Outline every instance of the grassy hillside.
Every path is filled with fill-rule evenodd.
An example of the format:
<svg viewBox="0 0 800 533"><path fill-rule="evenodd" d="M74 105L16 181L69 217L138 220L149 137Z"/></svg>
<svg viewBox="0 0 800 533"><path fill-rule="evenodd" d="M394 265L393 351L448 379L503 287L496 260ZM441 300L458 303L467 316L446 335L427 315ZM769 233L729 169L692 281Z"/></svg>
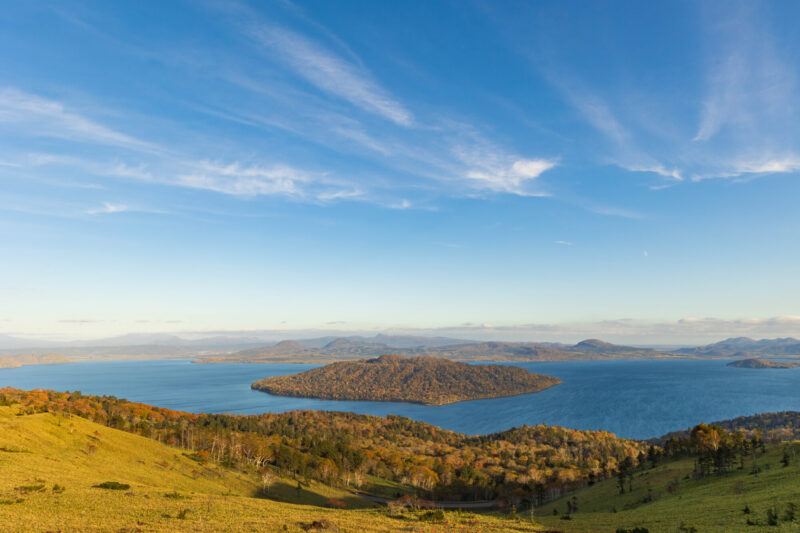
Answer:
<svg viewBox="0 0 800 533"><path fill-rule="evenodd" d="M253 389L280 395L345 400L396 401L438 405L467 400L508 396L536 392L561 383L558 378L534 373L518 367L499 365L474 365L429 357L404 358L398 355L385 355L375 359L335 363L293 375L269 377L254 383Z"/></svg>
<svg viewBox="0 0 800 533"><path fill-rule="evenodd" d="M269 497L296 502L287 503L256 497L263 488L257 476L192 459L180 450L149 439L100 425L81 418L44 413L22 415L16 406L0 408L0 531L329 531L350 532L373 531L535 531L530 525L498 515L476 515L471 513L410 511L390 513L346 492L312 482L298 489L296 482L276 477L269 489ZM96 487L108 481L122 484L120 490Z"/></svg>
<svg viewBox="0 0 800 533"><path fill-rule="evenodd" d="M713 475L699 479L694 479L695 460L691 458L668 462L658 466L637 471L632 480L632 490L621 494L616 479L607 479L536 509L536 520L552 528L568 532L613 532L620 528L632 530L637 527L647 528L650 533L663 532L689 533L774 532L800 531L800 443L791 442L768 446L765 453L755 460L747 459L743 469L736 468L726 475ZM774 508L777 513L779 525L768 525L767 511ZM562 519L571 502L577 505L577 511L572 513L570 521ZM794 522L785 520L791 504L798 506ZM789 466L783 466L784 452L789 460ZM751 513L743 512L747 506ZM747 525L748 519L755 524ZM754 473L754 464L759 472Z"/></svg>

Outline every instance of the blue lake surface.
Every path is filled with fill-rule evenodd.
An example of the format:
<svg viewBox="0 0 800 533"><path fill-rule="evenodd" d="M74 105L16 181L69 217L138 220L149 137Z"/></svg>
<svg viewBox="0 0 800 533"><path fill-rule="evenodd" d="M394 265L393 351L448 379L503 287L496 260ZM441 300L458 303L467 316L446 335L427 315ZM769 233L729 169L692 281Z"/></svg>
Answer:
<svg viewBox="0 0 800 533"><path fill-rule="evenodd" d="M35 365L12 369L0 369L0 385L26 389L79 390L86 394L108 395L173 409L194 412L253 414L301 409L346 411L383 416L389 414L401 415L467 434L486 434L525 424L544 423L578 429L603 429L627 438L650 438L700 423L771 411L800 410L800 369L747 369L726 367L727 360L633 360L533 363L516 364L532 371L560 377L564 383L540 393L504 398L463 402L442 406L425 406L406 403L335 401L280 397L250 390L252 382L267 376L295 373L316 366L296 364L194 364L187 360L89 362L59 365Z"/></svg>

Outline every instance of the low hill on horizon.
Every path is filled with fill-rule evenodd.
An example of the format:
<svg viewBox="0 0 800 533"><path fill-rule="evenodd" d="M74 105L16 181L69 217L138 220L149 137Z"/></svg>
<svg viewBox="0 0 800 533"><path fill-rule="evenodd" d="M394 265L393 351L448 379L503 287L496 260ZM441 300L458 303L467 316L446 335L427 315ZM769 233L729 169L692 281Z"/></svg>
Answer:
<svg viewBox="0 0 800 533"><path fill-rule="evenodd" d="M797 363L782 361L775 361L757 358L752 358L748 359L744 359L735 361L727 364L730 367L754 369L789 369L798 367Z"/></svg>
<svg viewBox="0 0 800 533"><path fill-rule="evenodd" d="M800 340L791 337L771 339L763 339L757 340L746 337L738 337L724 340L716 343L690 348L676 349L675 354L694 356L717 357L741 357L764 356L800 356Z"/></svg>
<svg viewBox="0 0 800 533"><path fill-rule="evenodd" d="M611 344L595 339L588 339L573 345L555 343L490 341L404 348L393 347L379 342L363 342L355 338L336 337L320 348L304 346L301 341L285 340L274 345L244 350L233 354L197 358L195 362L204 363L320 363L376 357L387 354L399 354L407 357L425 356L465 361L525 362L540 361L553 361L675 357L671 354L651 349Z"/></svg>
<svg viewBox="0 0 800 533"><path fill-rule="evenodd" d="M46 364L63 364L73 362L61 353L46 353L44 354L24 354L9 356L0 355L0 369L5 368L16 368L27 365Z"/></svg>
<svg viewBox="0 0 800 533"><path fill-rule="evenodd" d="M415 357L407 358L397 355L383 355L375 359L339 362L291 375L269 377L251 384L253 389L277 395L340 400L393 401L440 405L468 400L502 397L537 392L561 383L560 379L540 374L535 374L518 367L499 365L476 365L429 357Z"/></svg>

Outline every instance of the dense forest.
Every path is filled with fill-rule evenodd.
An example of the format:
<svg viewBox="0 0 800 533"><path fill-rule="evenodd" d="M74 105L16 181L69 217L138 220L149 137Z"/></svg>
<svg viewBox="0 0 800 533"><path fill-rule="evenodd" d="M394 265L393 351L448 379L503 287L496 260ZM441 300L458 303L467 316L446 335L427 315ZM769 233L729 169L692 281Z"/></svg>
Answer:
<svg viewBox="0 0 800 533"><path fill-rule="evenodd" d="M374 359L334 363L293 375L269 377L254 383L251 388L277 395L342 400L396 401L438 405L467 400L508 396L536 392L561 383L559 379L549 376L533 373L519 367L499 365L476 365L429 357L404 358L398 355L384 355Z"/></svg>
<svg viewBox="0 0 800 533"><path fill-rule="evenodd" d="M467 500L509 498L540 503L573 489L617 474L621 466L637 465L647 458L647 446L643 443L619 438L607 432L573 430L547 426L523 427L492 435L471 437L398 416L378 417L347 413L304 411L246 416L214 414L194 414L169 410L110 397L86 396L78 392L30 391L0 388L0 405L18 404L21 413L48 412L80 417L186 449L189 455L199 461L215 461L231 467L249 470L277 469L282 475L295 478L300 483L313 479L332 485L356 489L369 487L369 475L414 487L422 497L444 500Z"/></svg>
<svg viewBox="0 0 800 533"><path fill-rule="evenodd" d="M748 438L757 437L762 438L768 442L800 440L800 411L784 411L745 416L711 423L711 425L727 431L741 433ZM690 436L692 429L672 432L651 441L662 446L671 439L684 439Z"/></svg>

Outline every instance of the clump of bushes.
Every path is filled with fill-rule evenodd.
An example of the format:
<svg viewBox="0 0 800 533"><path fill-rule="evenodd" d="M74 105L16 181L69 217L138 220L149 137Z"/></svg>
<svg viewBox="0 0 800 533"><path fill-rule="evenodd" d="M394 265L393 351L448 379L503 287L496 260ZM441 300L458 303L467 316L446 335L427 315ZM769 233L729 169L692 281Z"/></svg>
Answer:
<svg viewBox="0 0 800 533"><path fill-rule="evenodd" d="M419 521L441 522L445 520L445 515L444 511L440 509L428 511L419 516Z"/></svg>
<svg viewBox="0 0 800 533"><path fill-rule="evenodd" d="M100 488L110 490L127 490L131 488L129 484L120 483L116 481L107 481L93 486L95 488Z"/></svg>
<svg viewBox="0 0 800 533"><path fill-rule="evenodd" d="M299 527L305 531L323 531L338 532L338 528L330 523L327 519L321 519L319 520L315 520L310 523L301 523Z"/></svg>
<svg viewBox="0 0 800 533"><path fill-rule="evenodd" d="M35 485L27 485L16 487L15 490L23 494L26 494L34 492L41 492L45 490L45 484L37 484Z"/></svg>

